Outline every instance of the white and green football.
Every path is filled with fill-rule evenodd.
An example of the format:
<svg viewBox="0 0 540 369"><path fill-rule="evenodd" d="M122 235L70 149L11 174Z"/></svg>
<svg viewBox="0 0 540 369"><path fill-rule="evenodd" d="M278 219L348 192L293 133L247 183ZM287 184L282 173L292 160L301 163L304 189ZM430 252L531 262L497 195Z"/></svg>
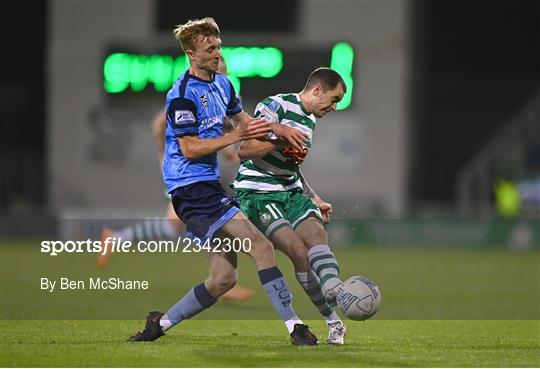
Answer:
<svg viewBox="0 0 540 369"><path fill-rule="evenodd" d="M381 301L381 294L377 285L369 278L362 276L353 276L338 286L337 297L336 301L340 309L347 318L354 320L366 320L372 317L378 311Z"/></svg>

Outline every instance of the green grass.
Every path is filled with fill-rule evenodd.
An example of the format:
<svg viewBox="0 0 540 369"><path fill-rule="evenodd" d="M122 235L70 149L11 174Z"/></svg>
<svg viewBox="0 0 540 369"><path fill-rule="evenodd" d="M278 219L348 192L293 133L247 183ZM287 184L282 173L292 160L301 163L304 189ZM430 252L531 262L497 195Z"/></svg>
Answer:
<svg viewBox="0 0 540 369"><path fill-rule="evenodd" d="M111 367L201 367L392 367L535 367L540 366L539 321L388 321L348 322L347 344L341 347L322 345L315 347L292 347L288 341L286 332L279 321L193 321L183 323L158 341L150 343L128 343L121 340L140 326L141 322L129 321L1 321L2 334L0 360L2 366L19 367ZM326 333L323 322L310 322L316 334L322 339Z"/></svg>
<svg viewBox="0 0 540 369"><path fill-rule="evenodd" d="M297 348L290 345L285 328L276 316L259 283L253 263L244 255L239 256L240 283L255 289L255 297L243 302L224 301L201 314L197 320L184 322L155 343L129 344L123 340L142 326L147 310L155 308L165 310L190 288L205 278L207 267L201 254L134 254L114 255L107 271L99 272L95 266L95 255L85 254L50 256L39 254L39 242L0 242L1 284L0 297L0 366L99 366L107 367L140 366L215 366L390 367L540 367L540 254L538 250L511 252L503 249L417 248L377 248L361 247L335 250L343 277L360 274L368 276L376 281L382 292L382 307L373 319L366 322L348 322L347 346ZM151 283L148 291L67 291L50 293L39 290L39 279L44 276L53 279L65 276L73 279L116 276L126 279L147 279ZM327 334L325 326L296 282L289 261L279 254L278 260L294 295L293 305L300 317L307 320L322 342Z"/></svg>

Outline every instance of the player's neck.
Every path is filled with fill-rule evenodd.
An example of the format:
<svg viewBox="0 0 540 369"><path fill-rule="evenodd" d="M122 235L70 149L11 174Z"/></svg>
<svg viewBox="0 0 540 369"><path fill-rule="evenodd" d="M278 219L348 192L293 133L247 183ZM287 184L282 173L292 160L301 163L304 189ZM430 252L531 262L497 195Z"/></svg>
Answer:
<svg viewBox="0 0 540 369"><path fill-rule="evenodd" d="M212 81L214 76L214 72L212 72L194 67L195 66L190 66L189 71L190 75L194 76L200 79L208 81Z"/></svg>
<svg viewBox="0 0 540 369"><path fill-rule="evenodd" d="M309 102L309 98L306 94L305 91L300 91L302 92L298 93L298 97L300 98L300 102L301 102L304 108L309 114L313 114L313 112L309 110L310 105Z"/></svg>

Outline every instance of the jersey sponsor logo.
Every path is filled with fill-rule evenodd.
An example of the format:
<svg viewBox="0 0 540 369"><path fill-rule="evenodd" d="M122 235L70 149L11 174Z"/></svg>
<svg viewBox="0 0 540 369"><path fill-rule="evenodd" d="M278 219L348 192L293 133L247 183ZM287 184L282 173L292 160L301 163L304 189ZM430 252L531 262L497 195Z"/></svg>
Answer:
<svg viewBox="0 0 540 369"><path fill-rule="evenodd" d="M271 121L278 121L278 114L270 109L269 108L268 106L262 103L259 103L256 108L256 112L258 112L259 113L257 117Z"/></svg>
<svg viewBox="0 0 540 369"><path fill-rule="evenodd" d="M188 110L176 110L175 113L175 124L178 125L190 124L195 122L195 118L192 111Z"/></svg>
<svg viewBox="0 0 540 369"><path fill-rule="evenodd" d="M200 99L201 103L206 110L208 106L207 97L206 99L206 94L204 94L200 96Z"/></svg>
<svg viewBox="0 0 540 369"><path fill-rule="evenodd" d="M272 101L268 106L269 110L273 112L277 112L279 108L279 103L276 101Z"/></svg>
<svg viewBox="0 0 540 369"><path fill-rule="evenodd" d="M273 112L268 110L269 109L264 108L263 110L262 108L259 118L260 118L272 121L277 121L278 117L276 113Z"/></svg>
<svg viewBox="0 0 540 369"><path fill-rule="evenodd" d="M200 126L203 128L209 128L219 124L222 124L224 119L224 116L222 115L218 115L220 116L215 116L207 118L204 119L200 121Z"/></svg>

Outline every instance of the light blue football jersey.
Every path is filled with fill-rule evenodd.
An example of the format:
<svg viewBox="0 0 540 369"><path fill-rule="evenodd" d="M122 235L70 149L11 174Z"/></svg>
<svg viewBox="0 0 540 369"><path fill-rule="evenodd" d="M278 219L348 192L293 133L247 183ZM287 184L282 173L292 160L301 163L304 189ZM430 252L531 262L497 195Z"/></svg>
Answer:
<svg viewBox="0 0 540 369"><path fill-rule="evenodd" d="M184 158L177 138L189 135L196 136L200 138L216 138L223 135L223 123L226 116L236 115L242 111L242 106L231 83L226 76L216 73L211 81L204 80L189 74L189 70L180 76L168 93L166 101L167 123L163 168L163 179L168 193L179 187L202 181L218 180L219 174L217 152L193 161Z"/></svg>

